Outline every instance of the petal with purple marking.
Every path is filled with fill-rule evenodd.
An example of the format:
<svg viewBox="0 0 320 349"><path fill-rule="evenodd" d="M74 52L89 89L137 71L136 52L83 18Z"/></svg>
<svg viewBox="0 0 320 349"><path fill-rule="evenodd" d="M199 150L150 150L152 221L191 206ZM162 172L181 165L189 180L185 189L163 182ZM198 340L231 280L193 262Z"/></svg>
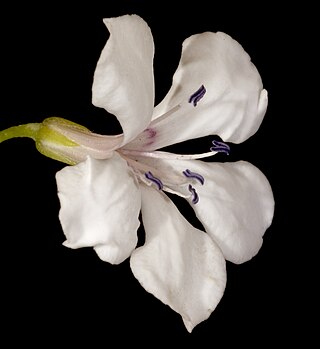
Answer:
<svg viewBox="0 0 320 349"><path fill-rule="evenodd" d="M139 186L126 162L115 152L112 158L105 160L98 160L88 157L86 161L74 166L67 166L56 174L59 198L61 205L59 217L66 239L64 245L71 248L79 248L92 246L102 260L115 264L120 263L129 256L137 243L137 230L140 224L138 218L141 206L141 197Z"/></svg>
<svg viewBox="0 0 320 349"><path fill-rule="evenodd" d="M242 161L231 163L212 163L195 160L144 159L145 163L152 167L163 168L174 178L181 174L187 167L196 173L200 173L205 180L203 185L195 181L189 189L192 194L188 201L207 232L220 247L226 259L235 263L242 263L250 259L258 253L263 241L263 236L266 230L272 222L274 210L274 200L271 186L262 172L256 167L248 162Z"/></svg>
<svg viewBox="0 0 320 349"><path fill-rule="evenodd" d="M263 87L260 75L249 56L239 43L226 34L220 32L216 33L206 32L201 34L193 35L184 41L180 63L173 77L172 87L161 103L156 106L153 115L153 120L149 127L156 135L151 143L146 134L142 133L127 147L133 149L155 150L173 144L192 139L210 135L217 135L227 142L239 143L244 141L256 132L262 122L267 106L267 92ZM189 103L190 99L195 103Z"/></svg>
<svg viewBox="0 0 320 349"><path fill-rule="evenodd" d="M153 65L154 47L153 38L149 27L138 15L127 15L103 20L110 32L110 36L101 54L94 74L94 78L92 90L92 102L95 106L103 108L116 116L122 127L124 135L123 144L127 143L138 135L141 131L145 129L150 122L154 105L154 88Z"/></svg>
<svg viewBox="0 0 320 349"><path fill-rule="evenodd" d="M197 186L197 192L200 198L198 204L192 206L197 216L202 223L207 232L216 242L222 250L226 259L237 264L242 263L249 260L258 253L263 241L263 236L266 230L270 225L272 221L274 210L274 200L272 191L269 182L260 170L248 162L242 161L231 163L206 163L199 161L193 161L192 166L203 174L206 179L206 184L203 186Z"/></svg>
<svg viewBox="0 0 320 349"><path fill-rule="evenodd" d="M231 163L206 163L199 161L194 161L193 167L202 173L206 179L205 186L197 186L197 192L199 196L199 203L192 206L197 216L202 223L207 232L221 248L226 259L237 264L242 263L249 260L258 253L263 241L263 235L271 223L274 211L274 201L272 191L269 182L260 170L248 162L242 161Z"/></svg>
<svg viewBox="0 0 320 349"><path fill-rule="evenodd" d="M219 302L224 292L226 281L226 275L225 260L219 248L208 235L190 225L180 213L174 204L164 193L142 185L142 218L146 233L146 244L136 249L132 254L130 264L134 275L145 289L180 314L189 333L198 324L208 318Z"/></svg>

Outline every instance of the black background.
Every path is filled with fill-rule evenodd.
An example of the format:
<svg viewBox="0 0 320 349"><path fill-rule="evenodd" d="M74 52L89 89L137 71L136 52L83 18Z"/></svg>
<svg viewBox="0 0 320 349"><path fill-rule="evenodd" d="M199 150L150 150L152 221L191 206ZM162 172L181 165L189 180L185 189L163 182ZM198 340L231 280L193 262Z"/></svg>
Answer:
<svg viewBox="0 0 320 349"><path fill-rule="evenodd" d="M293 147L298 109L294 92L299 73L292 68L297 66L297 42L301 42L302 32L298 28L299 21L306 19L304 13L299 7L281 7L265 4L237 5L198 1L190 4L169 2L129 1L105 1L96 6L91 2L74 5L43 4L6 7L1 10L1 56L0 60L1 80L0 129L23 123L38 122L49 116L60 116L80 123L99 133L114 133L119 130L116 121L91 104L91 84L96 63L109 34L101 19L134 12L144 18L151 28L155 43L155 70L156 102L160 101L171 85L171 79L179 60L182 41L190 35L204 31L224 31L241 43L260 72L265 87L269 93L269 104L266 116L258 132L244 143L233 147L230 157L216 157L213 161L248 160L263 171L272 185L276 202L274 221L266 233L263 246L258 255L243 265L227 264L228 280L225 293L217 308L208 320L197 326L191 335L186 331L180 316L145 291L131 273L128 260L116 267L100 261L92 249L72 250L62 246L64 238L58 218L59 204L56 192L55 173L65 165L44 157L35 150L33 142L28 139L13 140L0 145L1 165L1 306L2 338L8 338L11 342L38 343L45 347L54 342L64 344L92 343L87 347L109 346L113 343L147 346L152 346L163 340L169 345L173 343L218 347L232 345L259 347L263 344L276 344L308 339L312 333L302 334L300 324L306 322L301 312L305 305L299 289L305 278L300 262L301 256L295 246L300 242L295 231L300 229L296 217L299 205L298 195L299 185L291 186L296 171L293 159L298 151ZM203 147L207 139L183 145L194 149ZM189 216L188 207L181 207L182 212Z"/></svg>

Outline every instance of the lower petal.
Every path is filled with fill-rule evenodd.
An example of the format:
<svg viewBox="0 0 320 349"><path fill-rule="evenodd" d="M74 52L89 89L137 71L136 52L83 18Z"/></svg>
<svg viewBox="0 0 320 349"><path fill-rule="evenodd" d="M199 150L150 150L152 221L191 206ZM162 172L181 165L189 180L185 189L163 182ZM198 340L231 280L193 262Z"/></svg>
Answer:
<svg viewBox="0 0 320 349"><path fill-rule="evenodd" d="M191 167L196 171L200 173L205 179L205 184L196 188L200 199L198 205L192 205L197 216L202 223L208 234L214 239L221 249L226 259L237 264L242 263L249 260L258 253L263 242L263 235L272 222L274 211L274 200L272 190L268 181L261 171L250 163L244 161L240 161L232 163L205 163L198 161Z"/></svg>
<svg viewBox="0 0 320 349"><path fill-rule="evenodd" d="M137 243L137 230L139 226L138 218L141 206L141 196L139 187L131 171L124 160L115 152L112 158L105 160L98 160L88 157L86 161L74 166L67 166L56 174L58 189L58 194L61 204L59 216L63 230L67 238L63 245L71 248L94 247L100 258L105 261L115 264L120 263L130 255Z"/></svg>
<svg viewBox="0 0 320 349"><path fill-rule="evenodd" d="M182 174L186 169L203 178L203 186L198 180L190 178L194 194L189 200L198 218L202 223L207 233L211 236L221 249L226 259L234 263L242 263L249 260L258 253L263 241L263 235L272 222L274 211L274 200L272 190L268 181L261 171L250 163L243 161L228 163L208 163L197 160L168 160L162 161L167 170L171 168L171 173ZM195 205L195 194L198 199Z"/></svg>
<svg viewBox="0 0 320 349"><path fill-rule="evenodd" d="M180 213L174 204L164 193L142 185L142 215L146 236L146 244L134 251L130 260L132 270L134 275L145 289L180 314L189 333L198 324L208 318L219 302L224 292L226 281L226 273L225 260L219 248L207 234L191 226Z"/></svg>
<svg viewBox="0 0 320 349"><path fill-rule="evenodd" d="M249 260L258 253L263 241L263 235L272 222L274 211L274 200L271 187L267 179L259 169L248 162L242 161L230 163L210 163L197 160L159 159L143 158L144 163L152 167L160 174L165 174L163 179L159 174L159 178L169 189L173 188L176 194L186 197L188 192L188 185L185 180L189 181L189 201L199 219L202 223L207 233L211 236L221 249L226 259L234 263L242 263ZM171 178L173 182L171 187L166 181L166 177ZM173 183L184 183L178 186ZM190 173L186 179L186 172Z"/></svg>

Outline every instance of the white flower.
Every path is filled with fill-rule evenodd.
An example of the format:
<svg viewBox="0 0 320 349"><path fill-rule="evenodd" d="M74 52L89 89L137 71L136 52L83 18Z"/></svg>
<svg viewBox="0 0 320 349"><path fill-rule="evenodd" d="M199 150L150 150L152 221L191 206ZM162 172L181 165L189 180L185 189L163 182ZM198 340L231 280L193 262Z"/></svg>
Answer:
<svg viewBox="0 0 320 349"><path fill-rule="evenodd" d="M173 78L172 87L161 103L154 108L154 84L153 67L154 45L150 29L138 15L127 15L103 20L111 34L97 64L93 85L93 104L116 115L124 132L116 136L95 135L83 127L59 118L49 118L44 123L19 126L0 132L0 142L20 133L35 139L38 150L50 157L75 165L66 167L57 173L56 177L61 208L59 216L66 239L63 245L73 248L92 246L102 260L118 265L130 256L130 265L134 275L145 289L180 314L188 331L210 316L222 297L226 283L226 260L237 263L248 261L259 251L264 233L271 223L274 209L273 193L267 179L257 168L245 161L230 163L211 163L198 160L220 151L229 152L227 143L214 141L211 150L204 154L180 155L157 150L182 141L217 134L226 142L241 143L257 131L267 108L267 95L258 72L241 46L227 34L208 32L192 36L184 41L181 59ZM188 200L206 231L194 228L181 214L165 192L174 193ZM140 210L146 235L145 244L136 249Z"/></svg>

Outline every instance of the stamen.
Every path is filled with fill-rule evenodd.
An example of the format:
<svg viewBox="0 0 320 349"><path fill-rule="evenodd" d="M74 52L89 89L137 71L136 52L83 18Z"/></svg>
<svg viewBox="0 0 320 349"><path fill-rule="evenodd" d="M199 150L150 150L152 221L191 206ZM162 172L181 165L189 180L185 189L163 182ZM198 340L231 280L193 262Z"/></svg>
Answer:
<svg viewBox="0 0 320 349"><path fill-rule="evenodd" d="M194 189L190 183L188 188L192 195L192 202L193 204L197 204L199 201L199 197L195 189L195 187Z"/></svg>
<svg viewBox="0 0 320 349"><path fill-rule="evenodd" d="M181 191L173 189L169 187L164 186L163 191L176 195L185 199L189 198L190 196L189 194L185 194Z"/></svg>
<svg viewBox="0 0 320 349"><path fill-rule="evenodd" d="M204 183L204 177L201 175L197 173L193 172L188 169L186 169L186 170L182 172L185 176L189 178L193 178L197 180L203 185Z"/></svg>
<svg viewBox="0 0 320 349"><path fill-rule="evenodd" d="M153 126L166 118L174 113L179 109L181 108L181 105L179 104L175 106L167 112L162 115L158 117L154 118L153 122L151 122L151 126Z"/></svg>
<svg viewBox="0 0 320 349"><path fill-rule="evenodd" d="M206 92L204 85L201 85L201 86L196 92L191 95L188 101L189 103L193 103L194 107L196 107L200 99L202 99L202 98Z"/></svg>
<svg viewBox="0 0 320 349"><path fill-rule="evenodd" d="M199 159L213 156L216 152L212 150L212 147L210 152L208 152L200 154L176 154L167 152L159 151L150 151L152 152L135 150L126 149L122 149L116 150L120 153L124 155L133 156L141 156L150 158L163 159L171 159L180 160L178 159L184 160Z"/></svg>
<svg viewBox="0 0 320 349"><path fill-rule="evenodd" d="M157 185L158 189L161 190L163 189L163 184L161 180L153 176L153 174L149 171L145 173L145 177L152 182Z"/></svg>
<svg viewBox="0 0 320 349"><path fill-rule="evenodd" d="M230 146L227 144L221 141L214 140L212 141L213 147L210 148L211 151L219 152L223 152L229 155L230 151Z"/></svg>

